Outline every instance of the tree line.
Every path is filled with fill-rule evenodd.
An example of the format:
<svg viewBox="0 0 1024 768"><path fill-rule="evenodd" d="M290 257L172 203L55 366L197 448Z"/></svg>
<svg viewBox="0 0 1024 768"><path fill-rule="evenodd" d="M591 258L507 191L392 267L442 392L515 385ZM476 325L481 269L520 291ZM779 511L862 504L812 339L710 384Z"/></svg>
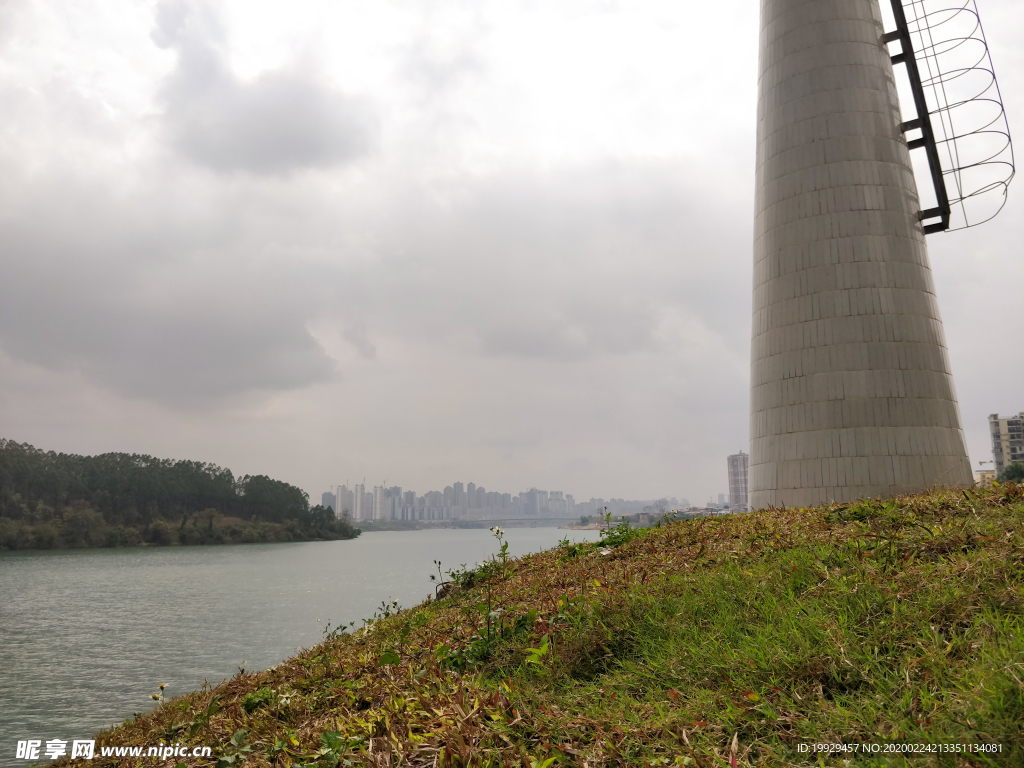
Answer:
<svg viewBox="0 0 1024 768"><path fill-rule="evenodd" d="M9 440L0 440L0 549L18 549L184 543L189 544L353 538L360 532L346 521L336 519L332 510L317 506L310 508L308 494L292 485L260 474L236 478L231 471L213 464L194 461L162 459L146 455L121 453L86 456L45 451Z"/></svg>

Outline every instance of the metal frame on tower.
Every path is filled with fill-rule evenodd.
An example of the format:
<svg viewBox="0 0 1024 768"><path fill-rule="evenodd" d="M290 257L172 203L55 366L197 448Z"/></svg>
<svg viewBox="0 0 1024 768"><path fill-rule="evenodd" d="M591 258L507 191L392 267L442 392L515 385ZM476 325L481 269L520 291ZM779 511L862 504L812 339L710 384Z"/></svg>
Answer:
<svg viewBox="0 0 1024 768"><path fill-rule="evenodd" d="M905 64L917 114L915 119L901 123L903 134L918 128L922 134L921 138L908 140L909 149L924 147L938 205L930 209L923 210L917 215L921 221L941 217L941 223L924 225L925 234L943 231L949 228L951 210L930 115L905 13L902 0L890 0L897 29L883 36L884 43L901 42L901 52L891 56L892 64Z"/></svg>
<svg viewBox="0 0 1024 768"><path fill-rule="evenodd" d="M994 217L1005 204L1007 188L1015 173L1012 143L999 89L975 0L894 0L890 0L896 29L883 35L884 44L899 43L902 50L890 56L892 63L905 65L917 117L901 124L903 135L919 129L921 137L907 140L909 149L924 148L937 205L919 212L919 221L940 220L923 226L925 234L976 226ZM992 192L1003 194L992 212L985 210ZM981 75L982 85L964 88L974 75ZM942 131L937 134L933 116L937 118ZM911 8L914 17L908 22L906 8ZM920 47L915 47L914 39L920 40ZM950 88L960 92L950 96ZM922 77L922 64L928 72ZM977 117L987 109L988 115Z"/></svg>

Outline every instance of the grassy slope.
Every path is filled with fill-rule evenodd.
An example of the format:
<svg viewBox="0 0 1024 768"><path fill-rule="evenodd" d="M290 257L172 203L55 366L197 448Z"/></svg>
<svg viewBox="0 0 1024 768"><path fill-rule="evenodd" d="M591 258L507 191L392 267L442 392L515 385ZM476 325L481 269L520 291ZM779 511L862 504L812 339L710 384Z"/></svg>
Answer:
<svg viewBox="0 0 1024 768"><path fill-rule="evenodd" d="M565 765L842 765L838 757L817 758L798 753L795 745L807 741L1002 743L1002 755L915 759L914 765L1024 765L1024 487L1009 485L987 491L948 492L827 508L789 509L675 523L644 531L604 555L588 545L552 551L488 568L475 585L455 588L447 597L378 621L367 632L338 636L266 672L240 675L216 688L165 702L157 711L100 736L100 743L149 745L159 741L214 745L236 763L400 766L518 766ZM490 643L486 626L488 593L494 609ZM545 634L553 640L546 655L541 650Z"/></svg>

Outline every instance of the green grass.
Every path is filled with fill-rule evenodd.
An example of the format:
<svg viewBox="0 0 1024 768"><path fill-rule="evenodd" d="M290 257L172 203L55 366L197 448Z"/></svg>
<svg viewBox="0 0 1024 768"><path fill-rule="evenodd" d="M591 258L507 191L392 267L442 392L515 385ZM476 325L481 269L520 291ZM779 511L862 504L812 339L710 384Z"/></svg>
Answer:
<svg viewBox="0 0 1024 768"><path fill-rule="evenodd" d="M101 743L150 744L159 739L215 745L229 758L264 765L484 766L753 765L1024 765L1024 494L1020 486L1006 485L985 491L946 492L814 509L789 509L681 522L640 531L609 533L603 545L573 545L519 560L497 561L450 588L445 597L376 621L366 631L334 637L273 670L234 678L218 687L167 702L154 713L101 736ZM798 746L810 742L849 743L1000 744L999 754L947 754L918 757L806 754Z"/></svg>

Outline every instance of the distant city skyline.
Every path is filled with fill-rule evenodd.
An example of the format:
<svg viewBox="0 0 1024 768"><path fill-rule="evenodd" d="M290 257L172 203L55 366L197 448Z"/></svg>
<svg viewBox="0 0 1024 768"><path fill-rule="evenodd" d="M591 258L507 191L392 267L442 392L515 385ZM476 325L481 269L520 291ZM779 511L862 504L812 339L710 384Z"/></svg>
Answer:
<svg viewBox="0 0 1024 768"><path fill-rule="evenodd" d="M321 493L321 504L334 510L339 517L345 511L353 521L421 521L462 519L539 518L566 518L608 512L614 515L637 513L660 504L666 509L690 507L690 501L672 496L649 500L604 499L595 497L577 503L574 496L559 490L548 491L532 487L516 494L488 491L481 485L456 481L441 490L427 491L421 495L397 485L388 487L382 484L369 488L365 480L350 487L347 482Z"/></svg>

